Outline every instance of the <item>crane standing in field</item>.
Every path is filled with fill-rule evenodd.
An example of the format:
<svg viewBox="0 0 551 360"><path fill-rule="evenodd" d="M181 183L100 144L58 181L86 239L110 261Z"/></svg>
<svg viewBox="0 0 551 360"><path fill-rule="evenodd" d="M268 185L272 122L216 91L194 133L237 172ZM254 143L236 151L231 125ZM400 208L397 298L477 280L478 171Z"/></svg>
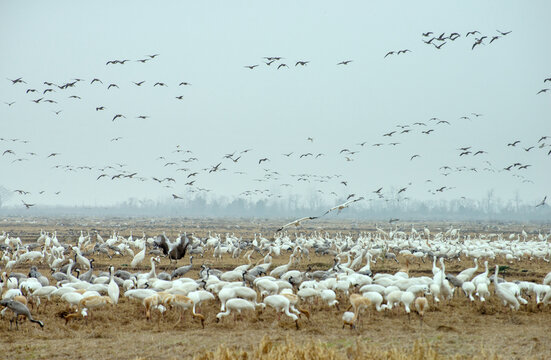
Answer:
<svg viewBox="0 0 551 360"><path fill-rule="evenodd" d="M10 329L14 320L16 325L16 329L18 329L18 317L21 315L25 317L30 321L39 324L43 329L44 325L43 322L38 320L34 320L27 306L17 301L5 299L0 301L0 305L8 308L14 313L14 317L10 321Z"/></svg>

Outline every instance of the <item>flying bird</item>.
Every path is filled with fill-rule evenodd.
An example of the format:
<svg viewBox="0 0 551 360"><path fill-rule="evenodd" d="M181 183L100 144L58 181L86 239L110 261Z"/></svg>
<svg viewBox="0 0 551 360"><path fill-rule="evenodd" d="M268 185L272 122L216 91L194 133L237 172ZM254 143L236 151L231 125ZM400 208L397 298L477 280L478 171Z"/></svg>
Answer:
<svg viewBox="0 0 551 360"><path fill-rule="evenodd" d="M118 114L113 117L112 121L114 121L118 118L126 118L125 116L121 114Z"/></svg>
<svg viewBox="0 0 551 360"><path fill-rule="evenodd" d="M545 196L543 200L537 205L536 204L536 208L542 206L546 205L546 200L547 196Z"/></svg>
<svg viewBox="0 0 551 360"><path fill-rule="evenodd" d="M253 69L258 66L260 65L256 64L257 65L248 65L243 67L248 68L252 70Z"/></svg>
<svg viewBox="0 0 551 360"><path fill-rule="evenodd" d="M323 216L335 210L337 210L338 215L343 209L347 208L351 204L364 199L364 197L360 197L360 198L348 201L344 203L333 207L326 211L322 216Z"/></svg>
<svg viewBox="0 0 551 360"><path fill-rule="evenodd" d="M420 157L420 155L416 154L412 156L411 155L410 161L417 157Z"/></svg>
<svg viewBox="0 0 551 360"><path fill-rule="evenodd" d="M539 93L544 93L550 90L549 88L545 88L547 89L542 89L539 91L538 91L536 95L541 94Z"/></svg>
<svg viewBox="0 0 551 360"><path fill-rule="evenodd" d="M21 200L23 204L26 208L26 209L30 209L32 207L36 205L37 204L31 204L24 202L26 201Z"/></svg>
<svg viewBox="0 0 551 360"><path fill-rule="evenodd" d="M503 36L506 36L508 34L512 32L513 31L502 32L498 30L495 30Z"/></svg>
<svg viewBox="0 0 551 360"><path fill-rule="evenodd" d="M338 63L336 64L338 65L347 65L354 60L344 60L346 61L342 61Z"/></svg>
<svg viewBox="0 0 551 360"><path fill-rule="evenodd" d="M269 161L269 159L267 158L261 158L263 159L259 159L258 164L260 164L265 161Z"/></svg>
<svg viewBox="0 0 551 360"><path fill-rule="evenodd" d="M279 232L288 227L293 225L297 227L301 225L301 222L309 220L313 220L318 218L319 217L312 216L310 217L304 217L293 221L289 223L284 225L275 231L278 232Z"/></svg>
<svg viewBox="0 0 551 360"><path fill-rule="evenodd" d="M107 89L111 89L109 88L114 87L119 88L118 85L117 85L113 83L111 83L108 87Z"/></svg>

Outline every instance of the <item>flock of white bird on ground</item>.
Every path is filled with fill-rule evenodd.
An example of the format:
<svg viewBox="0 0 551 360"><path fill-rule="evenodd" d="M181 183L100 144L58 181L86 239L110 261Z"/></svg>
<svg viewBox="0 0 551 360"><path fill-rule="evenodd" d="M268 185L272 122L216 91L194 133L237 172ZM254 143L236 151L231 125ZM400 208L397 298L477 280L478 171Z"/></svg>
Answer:
<svg viewBox="0 0 551 360"><path fill-rule="evenodd" d="M418 231L413 226L408 233L395 228L388 231L378 228L373 232L361 232L356 235L338 233L332 236L316 232L307 235L276 232L271 240L255 233L254 239L244 240L233 235L210 234L204 239L185 233L172 242L164 235L149 237L125 237L115 232L105 241L99 233L81 235L70 244L61 242L56 233L41 232L35 242L24 244L22 240L4 232L0 236L0 246L3 266L0 285L2 317L9 317L11 330L14 321L17 329L21 318L25 318L44 327L44 323L34 318L28 306L40 314L40 306L47 307L49 302L67 303L67 310L59 315L67 322L84 318L84 322L93 321L93 313L102 308L115 307L122 298L142 304L145 318L150 322L154 312L160 321L169 312L175 312L179 323L187 309L205 327L205 314L201 310L202 303L219 300L221 310L215 315L216 322L223 321L225 316L249 313L259 317L265 311L275 310L279 323L283 314L292 320L299 330L299 319L307 324L311 316L334 307L340 312L343 306L349 308L342 315L342 326L357 327L361 312L406 312L409 321L411 311L418 312L421 328L425 314L432 308L445 307L456 298L465 296L474 304L483 304L494 295L504 306L504 312L521 310L531 302L539 309L551 303L551 271L539 282L505 280L498 275L509 267L498 263L513 264L517 261L529 259L534 262L549 263L551 256L550 234L507 233L462 235L460 229L452 228L432 235L428 228ZM93 255L128 257L128 270L109 268L109 272L95 272ZM298 271L298 265L319 255L334 255L334 264L325 270ZM403 269L395 273L374 273L370 266L378 261L400 261ZM409 265L432 260L432 276L413 276L409 272ZM228 271L217 270L213 265L224 258L243 259L244 263ZM446 260L475 265L456 274L446 273ZM194 266L193 257L203 257L198 278L184 277ZM157 272L162 256L169 258L173 272ZM145 261L148 256L151 268L149 272L132 272ZM190 255L188 265L178 267L172 263L186 256ZM273 268L273 259L287 257L288 263ZM48 278L38 271L38 265L50 268L51 274ZM12 270L30 267L28 275ZM258 254L261 258L253 264L252 256Z"/></svg>

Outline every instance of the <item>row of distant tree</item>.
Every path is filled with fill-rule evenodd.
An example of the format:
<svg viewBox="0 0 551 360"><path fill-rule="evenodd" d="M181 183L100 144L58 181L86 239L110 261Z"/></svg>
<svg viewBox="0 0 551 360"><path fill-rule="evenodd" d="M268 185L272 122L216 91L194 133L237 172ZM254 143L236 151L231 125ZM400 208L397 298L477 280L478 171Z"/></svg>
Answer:
<svg viewBox="0 0 551 360"><path fill-rule="evenodd" d="M199 195L181 200L168 199L156 200L131 198L121 203L110 206L52 206L38 205L28 210L18 205L2 206L2 199L11 195L0 187L0 215L34 216L126 216L183 217L219 217L242 218L284 218L288 219L306 216L321 216L329 207L345 201L341 199L333 204L328 204L327 200L316 194L305 196L296 195L275 200L269 199L252 199L217 197ZM494 196L493 191L489 191L485 199L423 200L386 200L382 199L358 201L339 213L333 212L327 214L326 218L364 219L368 220L387 221L398 218L402 221L427 220L470 221L475 220L528 221L547 222L551 221L551 208L547 204L539 207L525 202L518 196L510 200L503 200Z"/></svg>

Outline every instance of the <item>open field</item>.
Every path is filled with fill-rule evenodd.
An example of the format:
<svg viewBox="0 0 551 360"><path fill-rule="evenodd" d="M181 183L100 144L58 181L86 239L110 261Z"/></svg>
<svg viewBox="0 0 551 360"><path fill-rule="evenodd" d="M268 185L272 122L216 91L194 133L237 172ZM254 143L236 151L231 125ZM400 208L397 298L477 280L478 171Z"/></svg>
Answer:
<svg viewBox="0 0 551 360"><path fill-rule="evenodd" d="M216 351L221 343L252 352L266 335L273 344L282 344L289 340L298 345L321 342L322 347L340 353L353 350L357 343L372 349L408 351L418 344L430 345L433 351L444 356L460 356L465 358L495 354L502 358L548 358L551 353L551 335L548 330L551 319L551 306L536 305L534 299L514 313L502 306L494 294L491 285L492 296L484 303L472 302L457 292L451 301L435 307L429 295L430 309L421 328L417 313L412 313L409 321L402 307L389 311L365 313L357 330L342 329L341 316L348 304L347 296L339 296L340 310L319 304L303 304L311 313L310 319L299 319L300 330L296 330L294 322L284 316L279 323L272 308L245 315L235 322L230 315L218 323L214 322L220 306L218 300L202 305L201 313L206 317L205 329L187 313L182 323L175 325L178 316L169 310L162 318L155 312L150 323L145 319L142 305L121 296L118 305L94 311L87 321L81 319L67 323L57 315L66 310L66 304L59 300L48 304L47 308L31 313L46 324L43 330L35 324L24 322L19 331L9 330L9 320L0 320L0 347L4 356L11 359L98 359L115 358L120 359L153 358L157 359L190 358ZM75 244L82 230L99 231L106 240L114 229L121 235L139 237L145 232L148 237L164 232L173 240L179 232L186 231L204 239L209 232L223 234L228 232L248 240L261 231L269 239L278 224L266 221L243 221L168 219L145 220L141 219L35 219L31 221L20 219L5 219L0 225L0 229L26 242L35 241L41 229L57 232L59 241ZM540 283L551 268L550 263L524 258L513 263L504 275L507 280L522 280ZM318 223L315 228L301 228L306 235L313 230L328 231L332 236L339 231L356 239L359 231L375 231L374 223L343 221ZM193 270L185 276L197 279L200 265L206 263L225 272L247 261L226 255L219 263L212 257L212 250L208 250L202 258L196 256ZM519 233L523 226L511 224L490 225L474 224L455 224L462 229L462 235L488 233ZM111 264L117 269L129 269L130 257L93 255L95 272L106 271ZM333 255L316 256L312 250L310 260L304 259L296 268L304 272L310 264L313 270L326 270L333 265ZM404 259L398 255L399 264L391 260L378 260L371 268L374 273L395 273L403 267ZM428 260L410 265L410 276L432 276L432 263ZM446 262L446 271L453 274L472 266L472 261L463 257L462 261L452 260ZM274 258L272 268L287 263L290 253L282 252L281 256ZM176 267L164 257L156 272L171 271ZM449 228L449 224L427 223L433 233ZM11 271L27 273L31 264L19 264ZM145 272L150 270L148 256L137 270ZM504 258L489 260L490 266L507 264ZM48 265L37 264L42 274L49 276ZM524 227L529 234L540 229L538 224ZM189 263L186 255L177 266ZM256 252L253 256L255 261L262 257ZM407 231L412 227L409 223L402 228ZM419 229L425 224L414 224Z"/></svg>

